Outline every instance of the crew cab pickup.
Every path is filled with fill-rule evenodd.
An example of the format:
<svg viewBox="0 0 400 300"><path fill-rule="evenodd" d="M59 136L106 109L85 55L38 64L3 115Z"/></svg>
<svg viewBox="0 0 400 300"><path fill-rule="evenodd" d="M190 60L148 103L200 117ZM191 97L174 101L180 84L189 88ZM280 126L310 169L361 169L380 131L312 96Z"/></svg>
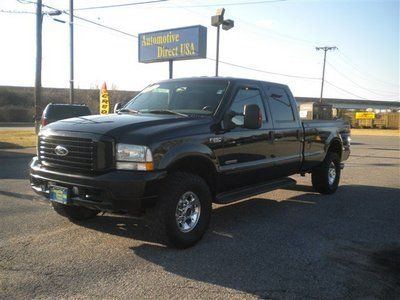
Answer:
<svg viewBox="0 0 400 300"><path fill-rule="evenodd" d="M340 120L324 121L300 121L296 101L287 85L245 79L214 77L166 80L151 85L146 88L115 114L86 116L58 121L48 125L41 130L38 137L38 152L30 164L30 183L34 191L50 200L56 212L73 220L85 220L95 216L102 211L110 211L115 213L144 214L157 234L161 233L166 241L179 248L189 247L201 239L209 224L213 203L225 204L296 183L289 175L310 173L314 189L323 194L331 194L337 190L344 161L350 155L350 128Z"/></svg>

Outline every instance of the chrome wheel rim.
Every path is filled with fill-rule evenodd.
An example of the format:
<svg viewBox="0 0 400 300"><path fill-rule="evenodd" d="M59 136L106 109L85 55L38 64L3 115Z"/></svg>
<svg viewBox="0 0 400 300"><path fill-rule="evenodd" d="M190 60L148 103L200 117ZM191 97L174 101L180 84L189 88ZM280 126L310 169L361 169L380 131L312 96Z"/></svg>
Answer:
<svg viewBox="0 0 400 300"><path fill-rule="evenodd" d="M329 185L331 185L335 182L337 173L336 172L336 167L334 163L335 162L331 162L331 163L328 170L328 181Z"/></svg>
<svg viewBox="0 0 400 300"><path fill-rule="evenodd" d="M201 212L201 206L199 198L194 192L188 191L181 196L178 202L175 215L176 219L176 223L180 231L186 233L194 229L196 226L199 220Z"/></svg>

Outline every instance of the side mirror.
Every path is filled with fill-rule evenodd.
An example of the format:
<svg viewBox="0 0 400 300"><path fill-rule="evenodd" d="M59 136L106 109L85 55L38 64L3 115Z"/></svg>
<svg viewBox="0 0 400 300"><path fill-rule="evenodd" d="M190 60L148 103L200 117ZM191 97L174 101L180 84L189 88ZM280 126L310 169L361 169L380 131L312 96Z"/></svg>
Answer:
<svg viewBox="0 0 400 300"><path fill-rule="evenodd" d="M121 109L123 105L121 105L123 104L119 102L115 104L113 112L116 113Z"/></svg>
<svg viewBox="0 0 400 300"><path fill-rule="evenodd" d="M258 129L261 127L262 123L262 115L259 106L255 104L251 104L249 105L245 105L244 108L244 122L243 126L244 128L253 129Z"/></svg>

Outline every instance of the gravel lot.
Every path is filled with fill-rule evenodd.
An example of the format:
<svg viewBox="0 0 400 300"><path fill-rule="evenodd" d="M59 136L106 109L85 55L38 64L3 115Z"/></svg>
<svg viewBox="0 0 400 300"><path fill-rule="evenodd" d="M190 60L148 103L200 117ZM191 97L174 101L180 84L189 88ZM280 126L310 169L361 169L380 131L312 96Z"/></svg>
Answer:
<svg viewBox="0 0 400 300"><path fill-rule="evenodd" d="M27 178L27 166L31 155L15 150L0 150L0 299L69 297L78 298L283 298L378 298L383 299L400 298L400 150L398 137L354 136L351 157L342 174L341 187L335 195L323 196L312 192L309 174L305 178L294 176L298 183L295 188L276 191L226 206L215 206L209 231L195 247L185 250L168 249L148 237L148 228L141 220L107 214L83 224L73 224L53 212L49 204L35 197L30 190Z"/></svg>

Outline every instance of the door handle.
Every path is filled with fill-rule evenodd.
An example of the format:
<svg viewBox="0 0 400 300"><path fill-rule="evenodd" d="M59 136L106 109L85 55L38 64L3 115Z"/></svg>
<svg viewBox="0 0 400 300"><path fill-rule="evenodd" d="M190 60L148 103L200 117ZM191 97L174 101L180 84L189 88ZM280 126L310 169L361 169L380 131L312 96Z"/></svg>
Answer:
<svg viewBox="0 0 400 300"><path fill-rule="evenodd" d="M300 140L301 140L301 131L299 130L296 131L297 139Z"/></svg>
<svg viewBox="0 0 400 300"><path fill-rule="evenodd" d="M269 131L268 136L268 138L272 144L273 140L274 142L274 131Z"/></svg>

